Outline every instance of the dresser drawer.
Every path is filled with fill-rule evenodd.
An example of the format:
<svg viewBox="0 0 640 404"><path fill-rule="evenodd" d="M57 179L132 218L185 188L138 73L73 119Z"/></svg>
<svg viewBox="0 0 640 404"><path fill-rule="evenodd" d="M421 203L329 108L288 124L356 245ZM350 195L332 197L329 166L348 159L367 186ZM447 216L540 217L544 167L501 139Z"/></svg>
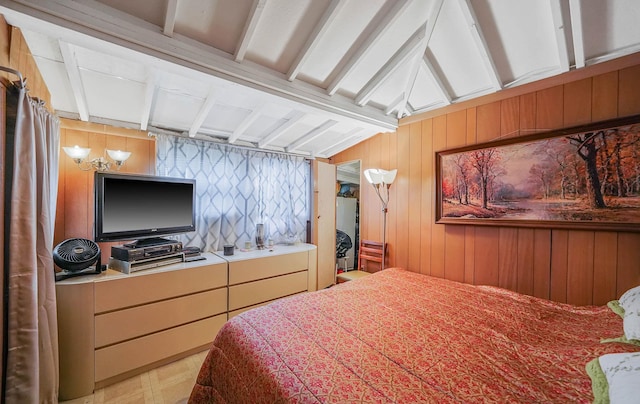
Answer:
<svg viewBox="0 0 640 404"><path fill-rule="evenodd" d="M147 274L133 274L127 277L95 282L95 314L143 304L221 287L226 286L227 278L227 268L226 263Z"/></svg>
<svg viewBox="0 0 640 404"><path fill-rule="evenodd" d="M233 261L229 263L229 284L232 285L291 273L308 269L308 264L309 256L308 252L300 252L296 253L283 255L278 255L256 259L251 259L239 261Z"/></svg>
<svg viewBox="0 0 640 404"><path fill-rule="evenodd" d="M294 273L232 286L229 287L229 311L230 311L286 296L301 292L307 290L307 279L308 275L307 271L302 271Z"/></svg>
<svg viewBox="0 0 640 404"><path fill-rule="evenodd" d="M160 332L100 349L95 350L95 383L161 360L211 343L219 330L226 321L226 313L217 316Z"/></svg>
<svg viewBox="0 0 640 404"><path fill-rule="evenodd" d="M227 308L227 287L218 289L135 307L107 313L96 315L95 320L95 347L99 348L155 332L209 317L226 312Z"/></svg>

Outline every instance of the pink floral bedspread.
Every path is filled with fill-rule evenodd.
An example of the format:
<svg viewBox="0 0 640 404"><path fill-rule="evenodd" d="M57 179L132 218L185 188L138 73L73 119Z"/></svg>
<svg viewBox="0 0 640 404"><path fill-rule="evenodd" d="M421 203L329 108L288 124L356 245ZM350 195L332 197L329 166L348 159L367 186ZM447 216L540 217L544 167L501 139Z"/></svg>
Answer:
<svg viewBox="0 0 640 404"><path fill-rule="evenodd" d="M633 351L639 349L628 344L599 342L603 339L622 336L622 319L605 307L578 307L556 303L492 287L472 286L392 268L362 279L338 285L321 291L293 296L241 314L227 322L217 336L200 372L190 398L190 403L277 403L292 402L375 403L522 402L550 403L589 402L593 400L590 380L585 371L585 363L604 353Z"/></svg>

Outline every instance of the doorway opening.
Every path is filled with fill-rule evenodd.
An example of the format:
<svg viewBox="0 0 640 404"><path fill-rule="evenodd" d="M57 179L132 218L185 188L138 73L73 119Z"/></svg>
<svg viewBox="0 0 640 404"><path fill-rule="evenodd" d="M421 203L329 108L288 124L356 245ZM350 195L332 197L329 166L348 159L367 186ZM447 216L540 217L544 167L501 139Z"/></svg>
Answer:
<svg viewBox="0 0 640 404"><path fill-rule="evenodd" d="M339 273L355 269L358 261L359 231L360 182L360 169L361 165L360 160L344 163L336 165L336 272Z"/></svg>

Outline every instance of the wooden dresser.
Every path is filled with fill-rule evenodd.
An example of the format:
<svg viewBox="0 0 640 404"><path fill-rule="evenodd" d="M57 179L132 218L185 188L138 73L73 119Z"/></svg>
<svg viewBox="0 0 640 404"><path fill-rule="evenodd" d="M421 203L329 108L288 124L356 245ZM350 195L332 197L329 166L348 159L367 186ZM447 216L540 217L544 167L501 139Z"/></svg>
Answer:
<svg viewBox="0 0 640 404"><path fill-rule="evenodd" d="M60 356L60 398L65 400L91 394L95 389L113 383L180 357L206 349L227 319L227 262L214 254L206 254L207 260L185 263L179 263L137 272L127 275L110 269L102 274L69 279L56 283Z"/></svg>
<svg viewBox="0 0 640 404"><path fill-rule="evenodd" d="M273 248L247 251L238 250L231 256L223 256L229 263L229 318L249 309L263 305L279 298L303 292L315 290L315 280L317 256L315 246L308 244L299 244L290 246L277 245Z"/></svg>
<svg viewBox="0 0 640 404"><path fill-rule="evenodd" d="M227 319L244 311L288 295L315 290L317 253L315 245L299 244L244 252L237 249L233 256L205 253L206 260L174 264L127 274L110 269L99 275L89 275L56 282L60 359L60 400L68 400L91 394L95 390L161 365L206 349Z"/></svg>

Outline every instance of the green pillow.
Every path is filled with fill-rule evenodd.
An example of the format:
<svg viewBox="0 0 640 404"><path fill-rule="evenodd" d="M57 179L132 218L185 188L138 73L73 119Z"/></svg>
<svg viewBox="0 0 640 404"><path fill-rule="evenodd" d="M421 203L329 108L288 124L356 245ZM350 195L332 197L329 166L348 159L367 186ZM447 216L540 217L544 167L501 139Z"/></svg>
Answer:
<svg viewBox="0 0 640 404"><path fill-rule="evenodd" d="M599 358L596 358L587 363L586 368L587 373L591 379L592 383L592 389L594 397L593 404L609 404L609 388L607 380L605 375L601 367L599 362Z"/></svg>
<svg viewBox="0 0 640 404"><path fill-rule="evenodd" d="M625 311L623 307L621 306L620 305L618 300L612 300L607 303L607 305L611 310L622 318L624 318Z"/></svg>
<svg viewBox="0 0 640 404"><path fill-rule="evenodd" d="M626 338L627 337L623 335L623 336L615 338L602 339L601 342L602 343L616 342L630 344L638 346L640 346L640 340L636 340L632 339L630 340Z"/></svg>

